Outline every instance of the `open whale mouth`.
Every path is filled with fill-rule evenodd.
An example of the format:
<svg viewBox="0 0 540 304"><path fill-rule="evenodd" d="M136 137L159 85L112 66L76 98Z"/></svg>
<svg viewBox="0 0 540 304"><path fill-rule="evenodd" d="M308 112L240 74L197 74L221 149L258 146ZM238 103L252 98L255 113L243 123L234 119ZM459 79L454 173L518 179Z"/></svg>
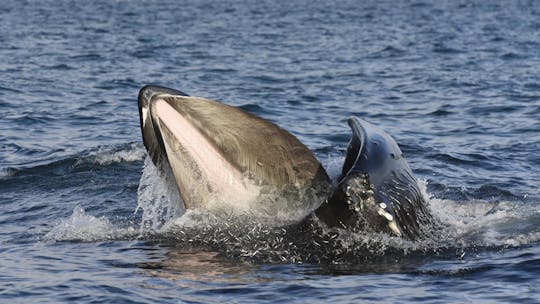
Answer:
<svg viewBox="0 0 540 304"><path fill-rule="evenodd" d="M291 193L298 193L305 189L312 189L314 184L329 185L329 179L321 165L307 148L288 132L269 122L231 106L207 99L192 97L182 92L157 86L146 86L140 91L138 99L141 127L144 144L154 164L160 168L166 167L171 170L186 208L233 207L239 210L245 210L264 200L271 201Z"/></svg>

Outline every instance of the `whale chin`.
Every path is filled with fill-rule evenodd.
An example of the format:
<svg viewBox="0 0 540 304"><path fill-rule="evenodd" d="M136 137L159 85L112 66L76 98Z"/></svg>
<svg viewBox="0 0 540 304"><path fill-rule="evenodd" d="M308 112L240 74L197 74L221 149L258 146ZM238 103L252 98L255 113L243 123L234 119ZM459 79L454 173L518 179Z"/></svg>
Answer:
<svg viewBox="0 0 540 304"><path fill-rule="evenodd" d="M188 209L226 209L228 213L233 211L265 214L290 213L300 210L310 212L322 202L330 187L330 180L323 168L308 148L292 135L270 122L231 106L211 100L189 96L182 92L157 86L146 86L139 92L139 110L144 144L152 160L157 167L168 170L173 174L183 202Z"/></svg>

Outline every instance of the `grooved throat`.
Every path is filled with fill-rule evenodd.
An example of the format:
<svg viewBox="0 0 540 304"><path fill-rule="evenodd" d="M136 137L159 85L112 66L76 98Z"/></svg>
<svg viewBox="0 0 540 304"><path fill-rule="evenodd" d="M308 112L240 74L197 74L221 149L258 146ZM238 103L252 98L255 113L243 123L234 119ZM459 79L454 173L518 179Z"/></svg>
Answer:
<svg viewBox="0 0 540 304"><path fill-rule="evenodd" d="M204 135L176 110L164 100L160 99L155 102L155 112L159 120L159 125L161 129L166 128L172 138L164 139L166 143L167 155L171 163L178 162L185 163L191 161L200 173L198 180L188 181L181 183L182 191L188 195L194 191L203 184L213 191L214 197L225 201L239 203L243 204L252 200L258 195L258 191L255 186L250 184L239 170L229 162L225 158ZM185 179L189 175L184 172L177 172L173 167L173 172L177 180Z"/></svg>

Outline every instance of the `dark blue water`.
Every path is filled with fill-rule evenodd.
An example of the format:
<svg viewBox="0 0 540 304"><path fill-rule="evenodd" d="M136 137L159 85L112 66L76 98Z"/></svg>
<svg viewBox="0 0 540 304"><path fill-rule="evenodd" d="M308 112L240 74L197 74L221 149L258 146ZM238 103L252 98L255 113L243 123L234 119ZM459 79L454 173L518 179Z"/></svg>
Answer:
<svg viewBox="0 0 540 304"><path fill-rule="evenodd" d="M280 1L236 1L232 3L208 1L3 1L0 15L0 303L145 303L168 302L207 303L242 302L305 303L398 302L402 303L497 302L540 303L540 3L536 1ZM314 231L311 238L295 239L280 229L255 224L217 223L204 214L186 214L179 220L192 223L182 230L170 228L181 212L174 204L175 193L148 162L142 145L136 99L139 88L148 83L170 86L192 95L225 101L277 123L309 146L334 177L340 169L350 133L345 120L354 115L380 126L397 140L425 191L431 211L447 227L440 237L414 242L381 235L343 234L336 238L324 231Z"/></svg>

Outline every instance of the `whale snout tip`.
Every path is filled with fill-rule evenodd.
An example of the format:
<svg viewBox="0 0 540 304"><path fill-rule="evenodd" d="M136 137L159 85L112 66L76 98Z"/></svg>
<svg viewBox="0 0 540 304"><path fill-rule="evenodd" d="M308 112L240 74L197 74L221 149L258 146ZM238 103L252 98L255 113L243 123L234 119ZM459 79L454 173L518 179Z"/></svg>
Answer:
<svg viewBox="0 0 540 304"><path fill-rule="evenodd" d="M141 106L141 101L143 106L144 105L148 105L148 103L152 98L153 97L159 94L165 94L181 96L189 96L189 95L181 91L164 87L157 85L153 85L149 84L151 85L146 85L140 89L138 97L139 102L139 106Z"/></svg>

